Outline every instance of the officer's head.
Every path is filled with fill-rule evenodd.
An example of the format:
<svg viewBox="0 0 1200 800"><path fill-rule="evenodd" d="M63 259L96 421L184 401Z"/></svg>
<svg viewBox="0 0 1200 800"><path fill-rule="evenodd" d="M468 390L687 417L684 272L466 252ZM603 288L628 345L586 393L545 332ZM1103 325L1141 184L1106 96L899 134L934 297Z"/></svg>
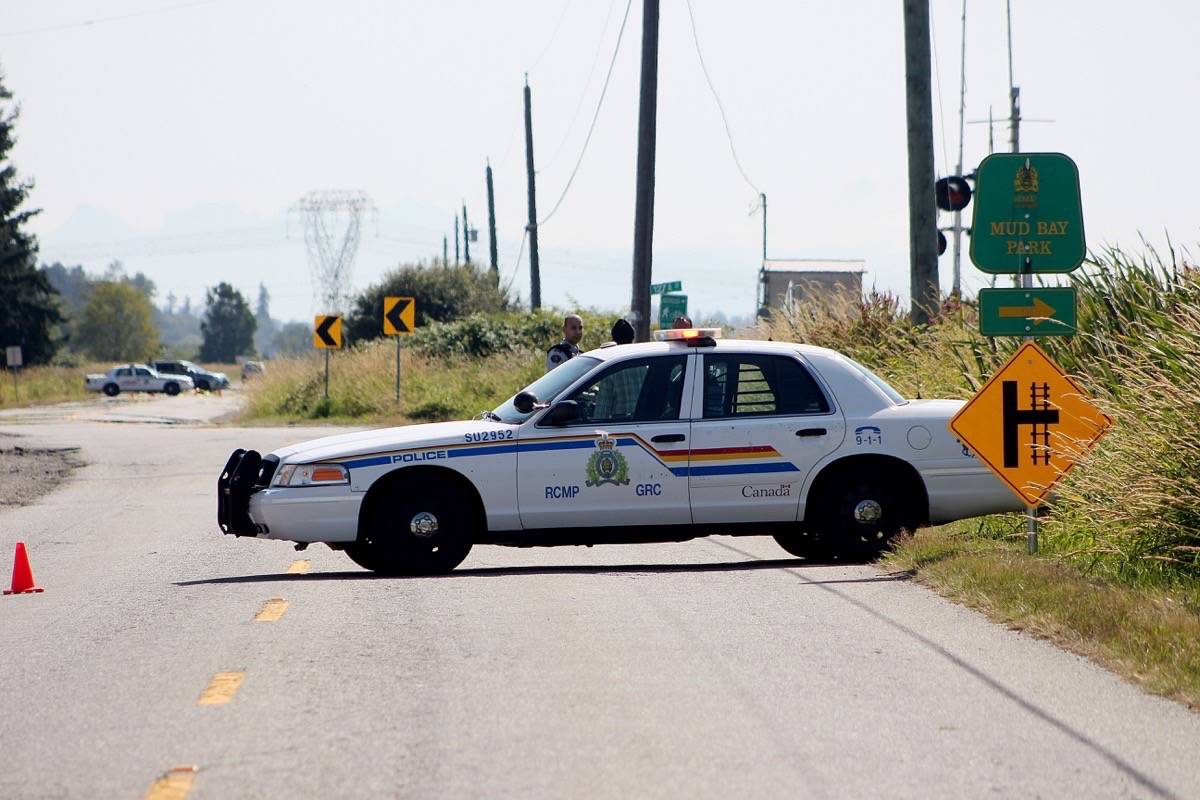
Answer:
<svg viewBox="0 0 1200 800"><path fill-rule="evenodd" d="M582 338L583 332L583 323L582 319L579 315L571 314L564 317L563 330L563 337L567 342L577 345Z"/></svg>
<svg viewBox="0 0 1200 800"><path fill-rule="evenodd" d="M693 324L690 318L685 315L681 315L674 319L672 327L676 329L685 329L693 327Z"/></svg>
<svg viewBox="0 0 1200 800"><path fill-rule="evenodd" d="M625 318L618 318L614 323L611 330L612 339L617 345L629 344L633 342L635 337L635 332L633 327Z"/></svg>

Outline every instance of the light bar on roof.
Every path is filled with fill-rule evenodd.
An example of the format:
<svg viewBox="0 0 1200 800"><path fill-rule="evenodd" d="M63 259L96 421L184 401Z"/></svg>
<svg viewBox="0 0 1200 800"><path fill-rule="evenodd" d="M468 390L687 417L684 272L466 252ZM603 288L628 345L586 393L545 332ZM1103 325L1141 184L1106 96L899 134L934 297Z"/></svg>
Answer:
<svg viewBox="0 0 1200 800"><path fill-rule="evenodd" d="M655 341L688 341L707 338L712 339L721 338L721 328L688 328L659 330L654 332Z"/></svg>

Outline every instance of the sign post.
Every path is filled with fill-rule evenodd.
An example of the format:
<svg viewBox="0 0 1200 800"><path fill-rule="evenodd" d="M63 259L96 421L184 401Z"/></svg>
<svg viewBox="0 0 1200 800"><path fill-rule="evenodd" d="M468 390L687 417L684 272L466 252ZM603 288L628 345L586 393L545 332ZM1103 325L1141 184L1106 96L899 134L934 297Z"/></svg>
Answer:
<svg viewBox="0 0 1200 800"><path fill-rule="evenodd" d="M1016 381L1004 381L1002 407L990 409L1004 432L1004 466L999 468L980 453L981 458L1027 503L1027 548L1030 555L1038 552L1037 508L1053 484L1076 462L1069 459L1055 477L1043 475L1038 480L1048 488L1033 496L1016 487L1007 472L1016 458L1017 429L1026 424L1032 427L1032 461L1035 466L1041 456L1043 468L1053 463L1056 452L1049 439L1050 426L1058 423L1062 404L1050 400L1052 372L1067 380L1060 369L1032 342L1035 335L1074 335L1076 294L1073 288L1033 288L1033 273L1070 273L1082 263L1086 253L1078 168L1068 156L1060 153L991 154L977 167L970 258L980 270L994 274L1015 274L1017 289L980 290L980 331L985 335L1020 335L1026 342L1011 359L952 420L949 427L975 452L979 452L955 426L998 377L1017 363L1018 357L1035 361L1035 352L1043 361L1037 375L1029 376L1030 410L1016 411ZM1106 421L1089 443L1094 441L1112 421L1096 410ZM1075 397L1087 400L1074 383ZM969 436L978 437L981 431L968 431Z"/></svg>
<svg viewBox="0 0 1200 800"><path fill-rule="evenodd" d="M19 402L19 387L17 373L19 368L23 363L21 346L6 346L6 362L12 373L14 384L14 399Z"/></svg>
<svg viewBox="0 0 1200 800"><path fill-rule="evenodd" d="M383 331L385 335L396 337L396 368L395 401L399 407L400 399L400 379L401 359L400 336L413 334L415 327L415 297L385 296L383 310Z"/></svg>
<svg viewBox="0 0 1200 800"><path fill-rule="evenodd" d="M330 349L339 349L343 346L342 327L342 318L338 315L316 315L314 322L313 344L316 348L325 350L325 372L324 395L326 400L329 396L329 375Z"/></svg>

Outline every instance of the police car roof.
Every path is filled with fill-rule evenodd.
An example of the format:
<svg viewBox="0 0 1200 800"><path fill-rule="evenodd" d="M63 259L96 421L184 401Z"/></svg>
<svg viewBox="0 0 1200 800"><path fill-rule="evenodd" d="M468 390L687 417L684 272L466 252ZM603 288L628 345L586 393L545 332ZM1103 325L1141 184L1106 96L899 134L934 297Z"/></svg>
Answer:
<svg viewBox="0 0 1200 800"><path fill-rule="evenodd" d="M786 342L740 339L715 339L711 344L693 345L684 341L650 342L610 346L587 351L585 355L605 361L632 357L694 351L703 352L733 352L774 353L785 354L799 352L816 356L825 355L839 355L834 351L827 348L790 342Z"/></svg>

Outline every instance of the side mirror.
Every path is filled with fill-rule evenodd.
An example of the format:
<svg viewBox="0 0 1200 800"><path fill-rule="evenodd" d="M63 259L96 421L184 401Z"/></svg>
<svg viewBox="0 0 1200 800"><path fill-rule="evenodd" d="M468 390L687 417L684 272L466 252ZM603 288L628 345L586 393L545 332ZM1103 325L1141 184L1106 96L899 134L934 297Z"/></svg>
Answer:
<svg viewBox="0 0 1200 800"><path fill-rule="evenodd" d="M579 408L577 402L573 400L564 400L555 405L550 411L547 417L547 421L551 424L557 426L562 426L579 418Z"/></svg>
<svg viewBox="0 0 1200 800"><path fill-rule="evenodd" d="M535 395L529 392L523 391L515 396L512 401L514 408L519 412L523 414L527 414L533 411L537 403L537 399Z"/></svg>

